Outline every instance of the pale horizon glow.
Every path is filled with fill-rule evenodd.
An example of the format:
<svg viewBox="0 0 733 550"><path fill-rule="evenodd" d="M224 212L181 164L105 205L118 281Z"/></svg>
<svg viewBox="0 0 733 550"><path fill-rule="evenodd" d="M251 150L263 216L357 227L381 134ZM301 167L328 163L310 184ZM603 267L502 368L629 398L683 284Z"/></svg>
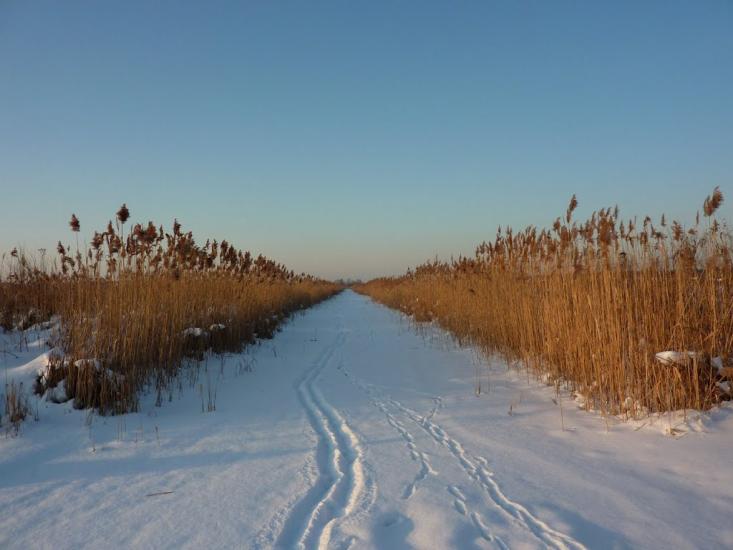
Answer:
<svg viewBox="0 0 733 550"><path fill-rule="evenodd" d="M13 0L0 4L0 255L19 245L29 251L45 248L52 254L58 240L76 243L67 225L72 212L80 218L85 239L104 227L124 201L136 222L170 225L175 217L201 241L226 238L240 248L264 254L292 268L328 278L396 275L425 260L470 254L481 241L492 239L498 225L547 227L564 212L571 194L579 196L579 220L598 208L619 205L623 217L665 214L689 224L708 193L718 185L727 197L718 217L731 221L733 210L733 10L731 2L616 2L612 4L563 2L369 3L238 3L127 2L116 5L85 1L27 3Z"/></svg>

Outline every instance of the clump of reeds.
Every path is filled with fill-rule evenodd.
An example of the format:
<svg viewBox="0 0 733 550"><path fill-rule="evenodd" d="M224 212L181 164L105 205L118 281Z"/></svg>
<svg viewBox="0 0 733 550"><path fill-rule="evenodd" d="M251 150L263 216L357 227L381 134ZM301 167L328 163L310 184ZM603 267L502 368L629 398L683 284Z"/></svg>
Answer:
<svg viewBox="0 0 733 550"><path fill-rule="evenodd" d="M1 399L4 403L3 412L5 414L0 415L0 425L7 424L11 432L17 434L21 423L30 412L30 407L22 383L17 384L13 381L5 383L5 391Z"/></svg>
<svg viewBox="0 0 733 550"><path fill-rule="evenodd" d="M325 299L342 287L304 274L298 275L273 260L239 250L226 240L197 243L191 232L185 232L176 220L170 232L152 222L137 224L125 231L131 212L124 204L102 232L95 232L88 247L57 244L57 257L50 263L43 253L39 262L15 250L6 261L0 284L0 323L7 329L21 329L57 315L60 329L56 344L61 353L54 356L46 374L38 380L37 391L42 394L63 381L66 397L73 398L76 407L94 407L105 413L136 410L139 390L151 383L160 394L170 385L185 359L200 360L206 352L237 351L257 338L269 337L289 314ZM81 223L74 214L68 225L78 238Z"/></svg>
<svg viewBox="0 0 733 550"><path fill-rule="evenodd" d="M460 339L523 362L531 370L554 382L562 382L582 396L586 405L610 414L634 414L688 408L705 409L730 396L730 385L725 381L733 356L733 275L731 234L713 217L724 199L718 188L703 203L704 220L687 229L675 221L621 220L617 208L600 209L582 224L572 220L578 201L573 197L563 218L557 218L549 230L530 227L520 232L500 227L494 241L479 244L474 256L447 262L428 262L400 277L374 280L356 289L413 316L418 321L435 320ZM680 351L685 361L661 361L656 353L669 350Z"/></svg>

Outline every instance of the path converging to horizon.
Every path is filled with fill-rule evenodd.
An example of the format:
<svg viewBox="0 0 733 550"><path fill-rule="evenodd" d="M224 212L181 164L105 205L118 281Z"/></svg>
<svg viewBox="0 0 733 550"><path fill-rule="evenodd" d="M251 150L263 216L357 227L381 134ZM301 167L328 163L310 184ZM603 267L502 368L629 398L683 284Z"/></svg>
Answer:
<svg viewBox="0 0 733 550"><path fill-rule="evenodd" d="M715 477L724 443L707 440L708 452L700 452L701 438L672 439L653 429L636 430L628 424L610 423L565 403L562 420L554 391L497 361L489 361L472 348L458 346L448 334L434 326L417 326L405 317L349 290L292 318L279 333L240 354L207 357L204 367L181 375L181 384L157 408L155 394L143 398L139 413L105 417L73 409L70 404L52 405L38 411L42 421L28 425L21 437L0 440L0 548L51 546L69 548L117 546L160 547L331 548L559 548L724 547L731 503L723 473ZM41 340L29 343L28 354L18 357L16 369L44 350ZM724 416L715 429L729 429L732 418Z"/></svg>

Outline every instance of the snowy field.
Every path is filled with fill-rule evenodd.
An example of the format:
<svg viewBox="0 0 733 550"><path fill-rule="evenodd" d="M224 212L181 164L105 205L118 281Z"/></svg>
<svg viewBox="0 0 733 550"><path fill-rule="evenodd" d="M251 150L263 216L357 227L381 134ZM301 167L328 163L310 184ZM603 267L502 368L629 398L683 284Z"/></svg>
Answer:
<svg viewBox="0 0 733 550"><path fill-rule="evenodd" d="M707 548L733 547L733 409L726 407L704 416L624 423L579 410L569 398L556 401L554 391L497 361L487 365L472 349L459 349L443 331L426 326L417 331L407 318L348 291L292 319L279 334L242 354L210 358L192 386L189 372L160 408L155 406L155 395L144 396L139 413L107 418L72 409L71 404L38 403L39 422L29 418L16 438L2 432L0 447L0 548L299 548ZM28 380L46 360L45 332L32 333L20 352L16 334L0 335L0 372L4 379Z"/></svg>

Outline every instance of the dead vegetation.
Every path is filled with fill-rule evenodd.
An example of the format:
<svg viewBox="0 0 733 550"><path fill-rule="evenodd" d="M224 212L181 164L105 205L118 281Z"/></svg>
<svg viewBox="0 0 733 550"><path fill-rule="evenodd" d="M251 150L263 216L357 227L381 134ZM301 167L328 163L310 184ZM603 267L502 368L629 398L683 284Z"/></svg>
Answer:
<svg viewBox="0 0 733 550"><path fill-rule="evenodd" d="M12 381L5 383L5 390L1 400L4 402L3 415L0 415L0 425L6 424L11 433L17 434L21 424L30 413L31 411L27 396L22 383L18 384Z"/></svg>
<svg viewBox="0 0 733 550"><path fill-rule="evenodd" d="M53 390L51 400L64 401L72 398L78 408L94 407L104 414L137 410L139 391L149 383L160 394L175 378L184 360L200 361L207 352L235 352L259 338L270 338L281 322L293 312L310 306L338 292L341 286L303 274L298 275L262 255L254 257L225 241L208 240L200 245L176 220L170 232L150 222L127 227L131 212L124 204L102 232L95 231L89 246L79 246L80 220L73 214L69 224L76 241L75 247L58 242L55 258L49 259L45 251L32 258L17 249L4 257L0 270L0 326L6 330L22 330L51 319L58 328L48 368L37 380L35 391L41 395Z"/></svg>
<svg viewBox="0 0 733 550"><path fill-rule="evenodd" d="M428 262L400 277L376 279L356 289L412 316L418 321L436 321L460 339L478 345L488 353L501 353L554 384L560 382L579 394L587 406L611 414L631 415L688 408L707 409L724 399L730 399L731 363L733 356L733 275L731 235L714 217L724 197L717 187L705 201L694 227L686 229L677 221L621 220L617 208L597 211L583 224L572 220L578 201L573 197L564 216L557 219L549 230L530 227L520 232L499 228L495 240L478 245L474 257L447 262ZM658 351L679 350L681 360L665 361L657 357Z"/></svg>

